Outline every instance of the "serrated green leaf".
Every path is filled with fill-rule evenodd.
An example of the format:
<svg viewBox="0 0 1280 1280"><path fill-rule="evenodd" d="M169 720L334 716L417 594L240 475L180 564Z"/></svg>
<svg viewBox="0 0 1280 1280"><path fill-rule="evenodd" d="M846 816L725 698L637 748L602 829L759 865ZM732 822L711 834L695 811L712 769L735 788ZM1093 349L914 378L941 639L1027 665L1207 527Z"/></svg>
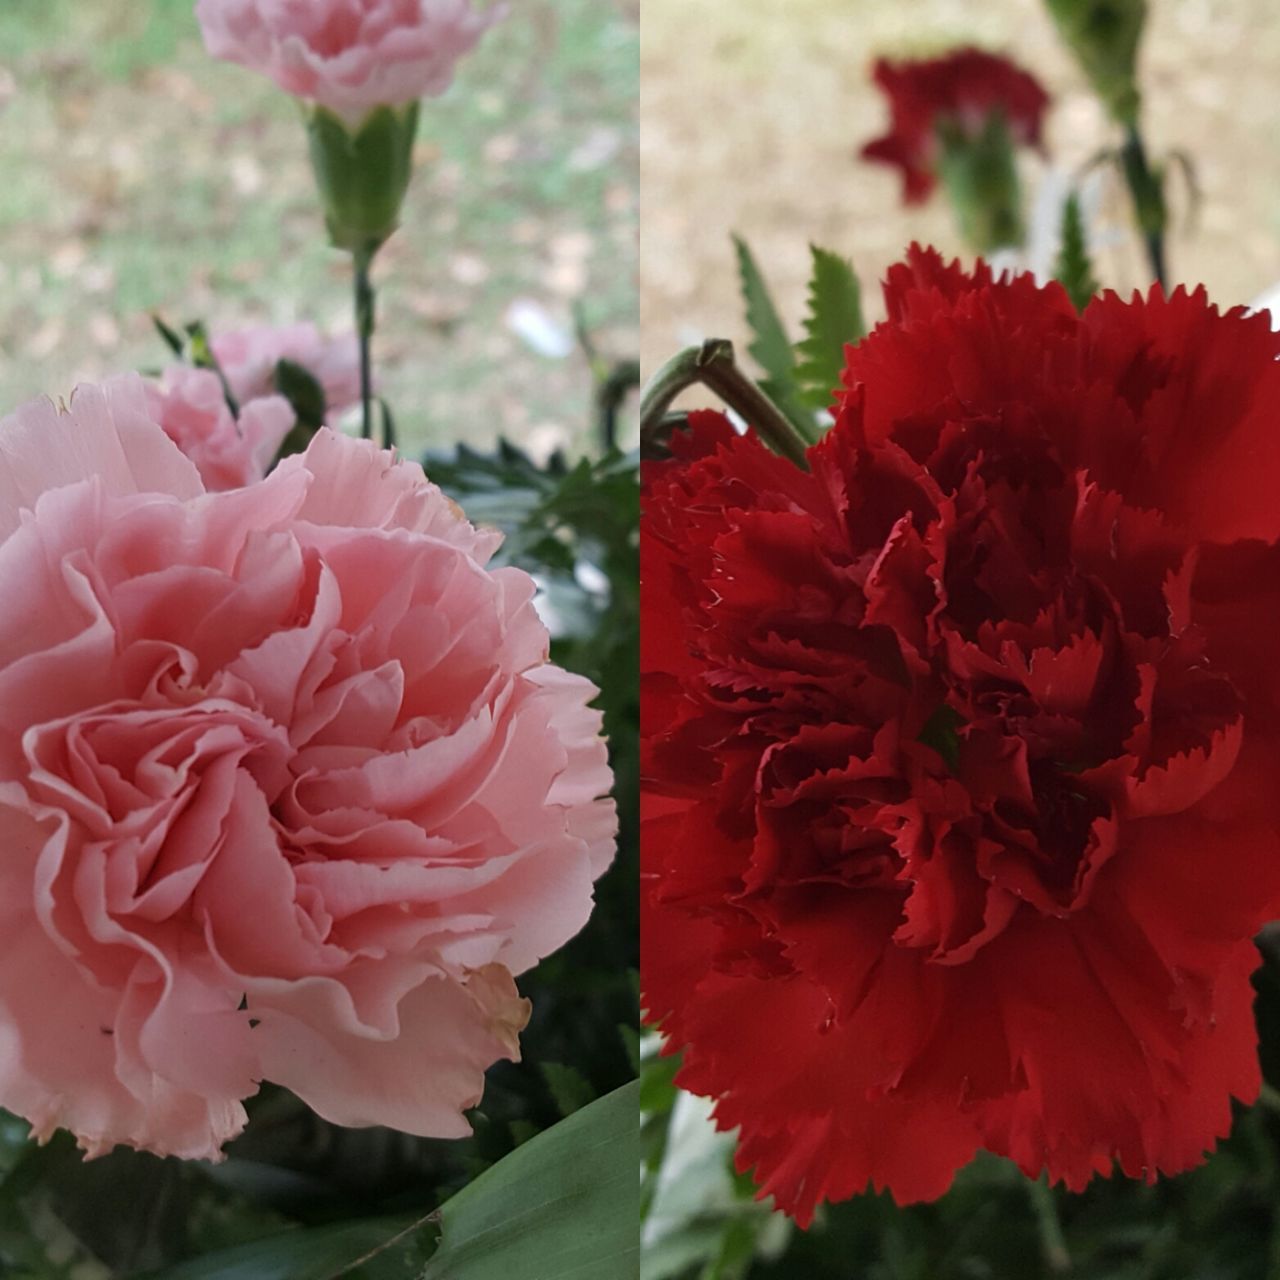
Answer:
<svg viewBox="0 0 1280 1280"><path fill-rule="evenodd" d="M1093 273L1091 261L1088 252L1080 203L1077 194L1073 192L1064 204L1061 234L1061 248L1055 268L1055 276L1063 285L1077 310L1081 311L1098 291L1099 285Z"/></svg>
<svg viewBox="0 0 1280 1280"><path fill-rule="evenodd" d="M747 350L766 375L759 384L807 442L816 440L814 417L800 396L796 378L796 356L786 330L755 257L744 240L736 235L732 238L735 246L746 321L752 335Z"/></svg>
<svg viewBox="0 0 1280 1280"><path fill-rule="evenodd" d="M608 1280L632 1280L639 1275L639 1203L638 1082L633 1082L586 1107L520 1147L450 1200L438 1214L443 1236L422 1280Z"/></svg>
<svg viewBox="0 0 1280 1280"><path fill-rule="evenodd" d="M844 366L846 345L860 340L865 334L859 281L850 261L817 246L811 246L812 268L808 294L808 310L805 323L806 336L796 347L797 364L795 374L801 398L816 410L828 407Z"/></svg>

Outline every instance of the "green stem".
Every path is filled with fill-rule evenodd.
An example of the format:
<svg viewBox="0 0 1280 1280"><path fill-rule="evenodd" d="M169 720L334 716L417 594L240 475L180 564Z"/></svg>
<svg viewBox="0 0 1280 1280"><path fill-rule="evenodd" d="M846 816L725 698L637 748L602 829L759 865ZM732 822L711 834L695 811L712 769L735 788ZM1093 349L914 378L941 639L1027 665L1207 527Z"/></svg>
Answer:
<svg viewBox="0 0 1280 1280"><path fill-rule="evenodd" d="M371 267L377 247L353 250L354 282L354 299L356 326L359 342L361 383L362 439L372 439L373 382L371 345L375 326L375 293L371 278Z"/></svg>
<svg viewBox="0 0 1280 1280"><path fill-rule="evenodd" d="M1058 1215L1053 1191L1044 1175L1036 1179L1027 1181L1029 1194L1039 1230L1042 1250L1047 1269L1051 1275L1068 1275L1073 1268L1065 1237Z"/></svg>
<svg viewBox="0 0 1280 1280"><path fill-rule="evenodd" d="M806 445L789 421L762 389L736 365L732 343L723 339L709 339L700 346L685 349L662 366L650 381L642 397L640 419L642 445L658 439L668 410L676 397L689 387L700 384L715 392L726 405L740 415L768 446L803 469L807 469Z"/></svg>
<svg viewBox="0 0 1280 1280"><path fill-rule="evenodd" d="M1139 126L1133 123L1126 126L1126 140L1121 152L1121 166L1133 201L1139 228L1143 238L1154 279L1164 289L1166 285L1165 233L1167 224L1167 210L1164 198L1162 176L1152 169Z"/></svg>

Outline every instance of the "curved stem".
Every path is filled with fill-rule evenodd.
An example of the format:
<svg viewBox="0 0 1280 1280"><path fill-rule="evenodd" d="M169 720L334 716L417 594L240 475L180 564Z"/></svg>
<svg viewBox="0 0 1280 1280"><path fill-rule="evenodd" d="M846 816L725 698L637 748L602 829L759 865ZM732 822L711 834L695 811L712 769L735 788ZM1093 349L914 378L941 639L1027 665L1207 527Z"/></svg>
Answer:
<svg viewBox="0 0 1280 1280"><path fill-rule="evenodd" d="M699 346L685 349L662 366L650 381L642 397L640 419L642 445L654 442L658 437L668 410L676 397L689 387L700 384L715 392L726 405L742 417L767 446L807 470L806 444L789 421L762 389L736 365L732 343L724 339L709 339Z"/></svg>
<svg viewBox="0 0 1280 1280"><path fill-rule="evenodd" d="M372 411L373 399L372 356L371 349L375 323L375 293L371 279L371 266L377 248L365 248L353 251L355 316L360 355L362 426L361 434L363 439L372 439Z"/></svg>

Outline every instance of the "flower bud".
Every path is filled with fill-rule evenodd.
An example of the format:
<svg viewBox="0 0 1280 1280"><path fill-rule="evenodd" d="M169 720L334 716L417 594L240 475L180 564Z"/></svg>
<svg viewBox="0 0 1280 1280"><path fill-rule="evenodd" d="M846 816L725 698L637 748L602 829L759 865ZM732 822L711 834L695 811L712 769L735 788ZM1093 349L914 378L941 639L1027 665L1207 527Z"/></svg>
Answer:
<svg viewBox="0 0 1280 1280"><path fill-rule="evenodd" d="M1137 52L1147 12L1147 0L1046 0L1047 6L1060 31L1113 118L1125 126L1136 123L1140 98L1136 77Z"/></svg>
<svg viewBox="0 0 1280 1280"><path fill-rule="evenodd" d="M412 156L419 115L418 101L399 107L379 106L353 128L327 108L318 105L307 110L307 126L312 164L325 212L326 223L333 243L340 248L371 254L395 231L412 172Z"/></svg>

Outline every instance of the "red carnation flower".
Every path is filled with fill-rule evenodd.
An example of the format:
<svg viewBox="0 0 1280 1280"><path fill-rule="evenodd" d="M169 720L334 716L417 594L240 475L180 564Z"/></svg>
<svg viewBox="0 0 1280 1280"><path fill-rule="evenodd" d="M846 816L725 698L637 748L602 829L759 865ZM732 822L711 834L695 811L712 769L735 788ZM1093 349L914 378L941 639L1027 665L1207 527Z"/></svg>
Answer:
<svg viewBox="0 0 1280 1280"><path fill-rule="evenodd" d="M940 126L953 128L964 138L975 139L984 132L993 113L1001 114L1015 144L1039 147L1041 142L1042 120L1050 99L1037 80L1007 58L968 46L938 58L895 62L880 58L874 65L874 79L890 101L891 127L889 133L863 146L862 157L901 168L906 203L924 202L937 184L942 145L939 136Z"/></svg>
<svg viewBox="0 0 1280 1280"><path fill-rule="evenodd" d="M680 1084L715 1099L718 1124L741 1129L738 1163L804 1225L818 1202L886 1186L901 1203L936 1198L979 1146L1080 1189L1095 1172L1151 1177L1188 1168L1230 1127L1230 1097L1252 1101L1259 1086L1249 975L1258 961L1251 937L1280 900L1280 844L1273 806L1280 682L1262 644L1280 613L1280 431L1280 344L1264 317L1217 313L1203 293L1100 298L1078 317L1062 288L951 267L916 248L886 283L889 320L850 353L834 426L801 470L704 412L648 472L642 540L645 837L644 982L648 1015L685 1054Z"/></svg>

